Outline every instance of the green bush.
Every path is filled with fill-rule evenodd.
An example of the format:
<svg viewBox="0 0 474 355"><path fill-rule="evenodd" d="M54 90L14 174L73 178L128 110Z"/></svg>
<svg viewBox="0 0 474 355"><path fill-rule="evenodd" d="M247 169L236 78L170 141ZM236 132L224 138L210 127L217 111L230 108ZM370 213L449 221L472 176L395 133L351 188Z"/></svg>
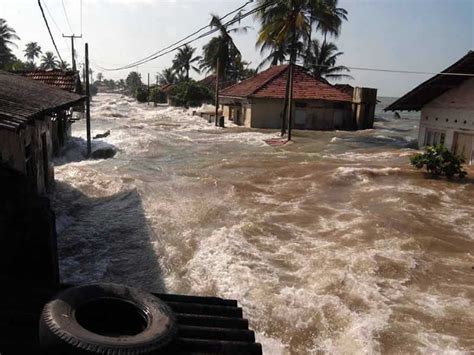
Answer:
<svg viewBox="0 0 474 355"><path fill-rule="evenodd" d="M176 106L193 107L201 106L204 102L205 103L211 102L212 98L212 94L209 89L205 86L194 81L185 81L176 85L171 92L171 99Z"/></svg>
<svg viewBox="0 0 474 355"><path fill-rule="evenodd" d="M166 95L159 87L155 87L151 89L149 95L149 99L151 102L158 103L166 103Z"/></svg>
<svg viewBox="0 0 474 355"><path fill-rule="evenodd" d="M463 170L462 164L465 162L464 158L451 153L447 148L442 145L438 145L436 146L427 146L425 152L417 154L410 158L411 164L417 168L420 169L426 166L427 171L433 176L445 176L448 178L452 178L456 176L462 178L466 176L467 172Z"/></svg>
<svg viewBox="0 0 474 355"><path fill-rule="evenodd" d="M135 91L134 95L138 102L142 103L147 102L148 96L148 94L147 89L143 88L137 88Z"/></svg>

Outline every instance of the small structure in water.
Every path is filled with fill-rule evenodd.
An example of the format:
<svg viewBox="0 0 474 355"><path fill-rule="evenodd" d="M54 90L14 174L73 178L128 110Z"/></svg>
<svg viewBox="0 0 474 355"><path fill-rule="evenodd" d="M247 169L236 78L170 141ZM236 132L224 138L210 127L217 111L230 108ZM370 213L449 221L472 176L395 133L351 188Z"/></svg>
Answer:
<svg viewBox="0 0 474 355"><path fill-rule="evenodd" d="M294 102L294 129L327 130L340 129L351 130L372 128L375 110L377 90L366 88L353 88L349 85L339 88L330 84L323 79L319 79L311 75L303 67L295 65L293 96ZM286 85L289 65L278 65L270 68L252 77L221 91L219 100L224 107L224 116L237 124L253 128L281 128L281 116L285 103Z"/></svg>
<svg viewBox="0 0 474 355"><path fill-rule="evenodd" d="M463 155L467 163L474 164L474 77L466 75L449 75L450 74L474 74L474 51L470 51L462 58L442 72L448 75L438 74L421 84L387 107L384 111L421 111L418 139L419 147L441 144L457 154Z"/></svg>
<svg viewBox="0 0 474 355"><path fill-rule="evenodd" d="M0 160L17 170L24 173L35 183L36 189L39 193L45 192L54 179L54 170L52 162L52 154L59 151L60 146L64 144L69 134L72 121L71 113L73 106L82 105L87 98L16 74L0 71Z"/></svg>

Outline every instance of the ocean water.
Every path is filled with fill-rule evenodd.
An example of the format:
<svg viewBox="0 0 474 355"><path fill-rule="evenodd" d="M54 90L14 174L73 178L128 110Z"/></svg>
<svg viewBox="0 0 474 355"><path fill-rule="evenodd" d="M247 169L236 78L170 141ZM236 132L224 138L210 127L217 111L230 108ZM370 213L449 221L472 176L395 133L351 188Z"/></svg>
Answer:
<svg viewBox="0 0 474 355"><path fill-rule="evenodd" d="M462 183L431 179L410 167L408 158L416 152L417 115L404 115L399 119L380 110L394 99L382 98L378 108L375 129L355 132L334 131L328 132L294 131L295 143L276 148L268 146L264 141L278 136L278 132L269 130L250 130L227 123L227 128L220 129L182 109L148 106L117 94L99 94L92 103L93 135L111 130L110 136L93 142L93 148L112 146L119 151L112 160L83 160L85 124L82 120L74 125L74 139L69 142L64 156L56 160L56 186L51 198L56 211L61 274L65 282L114 281L157 291L219 296L238 299L267 354L313 354L442 353L465 354L474 352L474 184L471 178Z"/></svg>

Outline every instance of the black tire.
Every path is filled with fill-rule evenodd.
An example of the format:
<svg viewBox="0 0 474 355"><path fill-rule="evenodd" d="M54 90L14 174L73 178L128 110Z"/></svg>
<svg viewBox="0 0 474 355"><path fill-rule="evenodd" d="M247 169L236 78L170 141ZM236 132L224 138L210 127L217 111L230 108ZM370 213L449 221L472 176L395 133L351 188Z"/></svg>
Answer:
<svg viewBox="0 0 474 355"><path fill-rule="evenodd" d="M40 319L39 332L41 347L49 354L106 354L126 355L158 353L171 341L176 332L176 323L172 311L160 300L147 292L115 284L102 284L98 283L73 287L62 292L44 306Z"/></svg>

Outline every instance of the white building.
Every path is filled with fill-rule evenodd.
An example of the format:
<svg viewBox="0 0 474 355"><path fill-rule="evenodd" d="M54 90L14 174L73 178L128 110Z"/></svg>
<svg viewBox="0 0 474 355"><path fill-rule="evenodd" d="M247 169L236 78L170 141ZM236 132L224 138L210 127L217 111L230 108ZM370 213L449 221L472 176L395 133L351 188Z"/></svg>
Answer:
<svg viewBox="0 0 474 355"><path fill-rule="evenodd" d="M399 111L421 111L418 139L419 146L442 144L457 154L463 155L467 163L474 164L474 76L462 75L436 75L420 85L390 105L384 110ZM453 65L446 69L442 73L474 74L474 50L470 52Z"/></svg>

